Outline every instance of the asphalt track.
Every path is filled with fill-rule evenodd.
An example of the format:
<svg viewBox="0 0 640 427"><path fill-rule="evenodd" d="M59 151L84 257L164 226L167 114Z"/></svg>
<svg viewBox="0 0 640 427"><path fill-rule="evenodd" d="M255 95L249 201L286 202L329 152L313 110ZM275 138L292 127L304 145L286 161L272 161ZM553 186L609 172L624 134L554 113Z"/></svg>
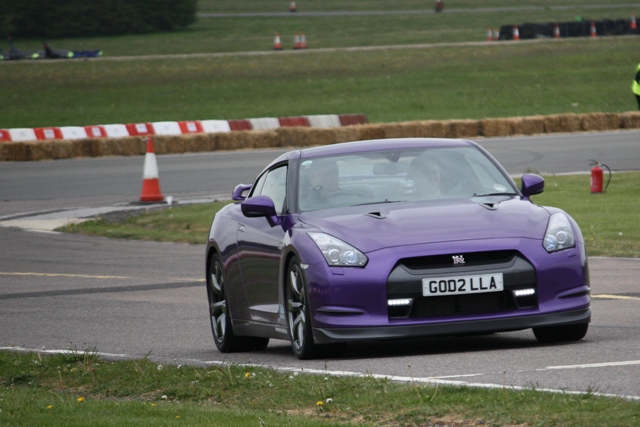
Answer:
<svg viewBox="0 0 640 427"><path fill-rule="evenodd" d="M461 338L440 338L352 344L344 358L326 361L297 361L287 342L274 340L264 352L244 354L222 354L215 350L209 329L204 276L204 246L132 241L51 233L42 228L36 233L10 221L27 221L45 211L65 218L78 207L89 209L124 206L140 192L143 157L114 158L24 163L0 163L0 269L0 348L58 352L78 348L96 349L108 358L139 358L149 354L160 363L204 365L226 363L265 365L288 372L294 371L341 375L376 375L403 381L489 387L537 388L563 392L594 392L640 400L640 285L640 259L590 258L593 305L593 320L586 339L573 344L539 345L530 331ZM529 168L552 173L587 172L589 158L596 158L617 170L640 170L640 131L569 135L555 135L477 140L503 162L510 173L519 174ZM282 150L253 151L164 156L158 158L162 187L178 201L226 193L238 182L249 182L265 163L277 156ZM588 195L588 179L585 175L585 191Z"/></svg>

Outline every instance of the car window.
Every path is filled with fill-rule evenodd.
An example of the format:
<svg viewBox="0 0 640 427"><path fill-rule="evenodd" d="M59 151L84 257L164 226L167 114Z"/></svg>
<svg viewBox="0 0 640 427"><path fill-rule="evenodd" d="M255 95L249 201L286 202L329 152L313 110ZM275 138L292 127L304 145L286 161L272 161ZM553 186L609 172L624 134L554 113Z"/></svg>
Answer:
<svg viewBox="0 0 640 427"><path fill-rule="evenodd" d="M377 151L330 157L326 157L303 160L300 166L298 184L298 207L300 211L307 211L361 204L388 202L434 200L448 198L471 197L475 194L511 193L517 192L510 181L481 150L472 146L457 146L413 149L398 151Z"/></svg>
<svg viewBox="0 0 640 427"><path fill-rule="evenodd" d="M277 212L280 216L284 212L286 193L287 165L281 166L271 170L264 175L263 174L264 180L260 190L259 191L259 195L264 195L270 197L273 201Z"/></svg>
<svg viewBox="0 0 640 427"><path fill-rule="evenodd" d="M266 179L267 175L266 171L265 173L260 176L256 182L252 187L250 192L248 196L249 198L254 196L256 195L260 195Z"/></svg>

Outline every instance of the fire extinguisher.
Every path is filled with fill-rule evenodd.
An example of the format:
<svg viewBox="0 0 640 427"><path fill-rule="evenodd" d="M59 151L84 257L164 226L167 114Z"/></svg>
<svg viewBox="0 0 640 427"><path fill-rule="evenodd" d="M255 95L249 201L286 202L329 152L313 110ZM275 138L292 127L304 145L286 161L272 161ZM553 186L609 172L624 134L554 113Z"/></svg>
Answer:
<svg viewBox="0 0 640 427"><path fill-rule="evenodd" d="M605 193L611 180L611 170L607 165L599 163L598 161L591 159L590 165L594 166L591 170L591 193ZM601 166L607 169L608 173L608 180L606 184L603 189L603 170Z"/></svg>

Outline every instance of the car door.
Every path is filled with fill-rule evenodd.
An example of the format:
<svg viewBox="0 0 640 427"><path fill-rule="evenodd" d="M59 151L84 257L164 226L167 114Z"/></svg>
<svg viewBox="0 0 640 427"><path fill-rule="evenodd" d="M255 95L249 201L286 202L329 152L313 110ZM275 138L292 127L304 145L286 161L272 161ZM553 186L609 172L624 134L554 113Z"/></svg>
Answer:
<svg viewBox="0 0 640 427"><path fill-rule="evenodd" d="M280 259L282 254L283 248L284 231L282 225L271 227L266 218L262 217L256 218L244 217L238 227L237 238L240 270L252 320L258 322L277 323L279 314L279 291L278 287ZM270 197L274 202L278 215L282 215L285 211L286 201L287 165L283 164L272 168L259 178L250 197L261 195Z"/></svg>

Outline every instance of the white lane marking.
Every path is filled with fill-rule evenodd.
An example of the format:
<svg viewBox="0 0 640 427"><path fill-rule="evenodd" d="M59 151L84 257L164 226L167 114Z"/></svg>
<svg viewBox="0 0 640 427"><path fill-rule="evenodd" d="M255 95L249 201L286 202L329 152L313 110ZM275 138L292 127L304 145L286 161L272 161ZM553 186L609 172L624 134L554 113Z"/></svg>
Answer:
<svg viewBox="0 0 640 427"><path fill-rule="evenodd" d="M601 299L610 299L629 300L633 300L640 301L640 297L626 296L622 295L602 294L594 294L596 295L591 295L592 298Z"/></svg>
<svg viewBox="0 0 640 427"><path fill-rule="evenodd" d="M479 373L475 374L464 374L456 375L440 376L430 377L428 378L441 379L454 378L471 377L482 376L486 374L484 373Z"/></svg>
<svg viewBox="0 0 640 427"><path fill-rule="evenodd" d="M432 384L491 389L502 389L524 391L535 391L558 394L581 395L590 395L604 397L619 398L636 401L640 401L640 396L631 396L606 393L574 391L543 388L539 388L487 383L476 383L461 381L444 380L443 377L425 377L421 378L376 374L365 374L357 372L343 371L335 371L289 367L268 366L263 364L240 364L222 361L208 361L196 359L170 359L146 355L148 360L176 365L183 364L197 366L232 366L251 367L265 369L271 369L278 372L308 374L342 377L367 378L372 378L410 384L418 383L428 385ZM75 354L82 353L85 351L62 350L32 349L21 347L0 347L0 351L12 351L51 354ZM114 359L135 360L142 357L132 355L107 353L84 350L90 354L107 359ZM474 376L483 374L472 374Z"/></svg>
<svg viewBox="0 0 640 427"><path fill-rule="evenodd" d="M573 365L555 366L545 367L547 368L535 369L538 371L549 370L572 369L595 368L606 367L621 366L636 365L640 365L640 360L634 360L632 361L610 362L587 364Z"/></svg>
<svg viewBox="0 0 640 427"><path fill-rule="evenodd" d="M81 278L104 279L132 279L131 277L125 276L94 275L74 274L50 273L22 272L0 272L0 276L26 276L49 277L58 277ZM172 281L189 282L205 282L205 279L199 278L200 279L186 278L167 278Z"/></svg>
<svg viewBox="0 0 640 427"><path fill-rule="evenodd" d="M93 275L71 274L49 273L23 272L0 272L0 276L4 275L7 276L29 276L52 277L67 277L86 278L109 279L130 279L130 277L124 276L115 276Z"/></svg>

